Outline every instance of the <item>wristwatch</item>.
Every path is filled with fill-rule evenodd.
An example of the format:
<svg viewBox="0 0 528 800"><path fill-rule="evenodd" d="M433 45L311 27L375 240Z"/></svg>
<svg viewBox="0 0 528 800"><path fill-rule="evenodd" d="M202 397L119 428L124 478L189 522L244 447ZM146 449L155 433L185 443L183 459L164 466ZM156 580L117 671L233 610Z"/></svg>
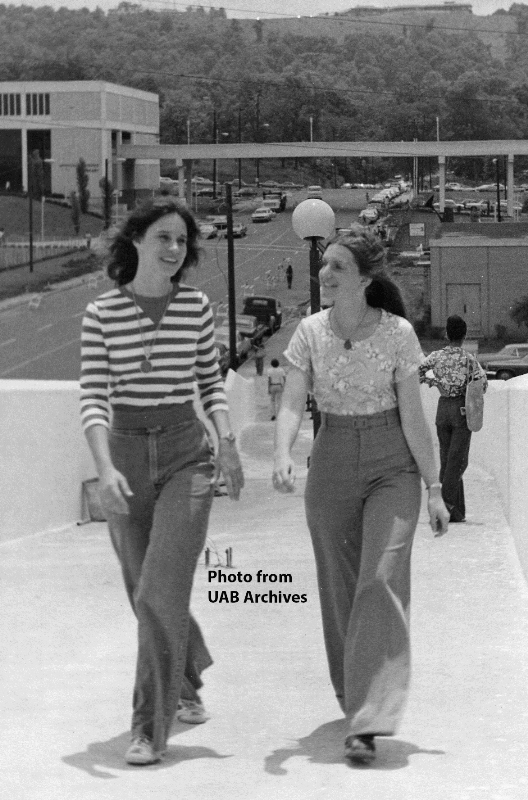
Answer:
<svg viewBox="0 0 528 800"><path fill-rule="evenodd" d="M236 438L235 434L231 431L226 434L222 436L219 436L219 441L226 441L230 443L234 443L236 442Z"/></svg>

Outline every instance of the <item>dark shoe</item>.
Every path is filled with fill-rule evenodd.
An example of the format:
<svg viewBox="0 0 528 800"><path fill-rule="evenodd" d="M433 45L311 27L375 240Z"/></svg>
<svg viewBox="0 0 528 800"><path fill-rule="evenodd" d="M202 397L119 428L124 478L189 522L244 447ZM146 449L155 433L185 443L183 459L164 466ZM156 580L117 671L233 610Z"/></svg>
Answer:
<svg viewBox="0 0 528 800"><path fill-rule="evenodd" d="M369 764L376 758L374 737L373 735L349 735L345 741L345 758L355 764Z"/></svg>
<svg viewBox="0 0 528 800"><path fill-rule="evenodd" d="M143 766L156 763L160 760L160 756L154 750L152 741L146 737L142 736L132 737L132 742L125 755L125 759L128 764L139 766Z"/></svg>

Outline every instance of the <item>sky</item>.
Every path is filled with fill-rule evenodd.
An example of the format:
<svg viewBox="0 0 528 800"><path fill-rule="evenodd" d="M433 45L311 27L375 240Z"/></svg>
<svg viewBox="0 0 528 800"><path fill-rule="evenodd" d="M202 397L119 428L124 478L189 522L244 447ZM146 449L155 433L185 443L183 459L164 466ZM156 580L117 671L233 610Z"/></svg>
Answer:
<svg viewBox="0 0 528 800"><path fill-rule="evenodd" d="M345 11L355 6L390 7L405 5L409 6L416 5L421 6L441 4L443 0L201 0L146 0L128 0L138 3L146 8L159 9L173 7L182 11L189 5L197 5L223 7L229 17L268 17L279 18L284 16L313 15ZM120 0L20 0L20 2L12 2L5 0L6 5L49 6L56 8L63 6L74 9L85 7L93 9L98 6L104 10L117 7ZM474 14L488 15L499 9L508 10L515 0L457 0L458 2L471 3Z"/></svg>

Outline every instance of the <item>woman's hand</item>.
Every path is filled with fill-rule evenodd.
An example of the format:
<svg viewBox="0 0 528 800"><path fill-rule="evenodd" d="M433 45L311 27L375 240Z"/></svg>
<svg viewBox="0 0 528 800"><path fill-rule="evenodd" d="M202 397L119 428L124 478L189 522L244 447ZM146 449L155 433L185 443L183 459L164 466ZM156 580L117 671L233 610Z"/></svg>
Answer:
<svg viewBox="0 0 528 800"><path fill-rule="evenodd" d="M220 471L224 479L229 498L233 500L238 500L240 496L240 492L244 485L244 477L239 455L235 443L220 438L218 449L216 464L216 478Z"/></svg>
<svg viewBox="0 0 528 800"><path fill-rule="evenodd" d="M290 456L275 457L274 467L272 477L272 482L275 489L283 493L293 492L296 477L295 472L295 464Z"/></svg>
<svg viewBox="0 0 528 800"><path fill-rule="evenodd" d="M450 515L445 505L440 492L441 491L429 490L428 505L428 510L431 528L435 536L441 536L447 533Z"/></svg>
<svg viewBox="0 0 528 800"><path fill-rule="evenodd" d="M112 467L101 474L99 481L99 495L101 504L107 516L111 514L129 514L129 508L127 498L132 497L133 493L130 488L126 479L120 472Z"/></svg>

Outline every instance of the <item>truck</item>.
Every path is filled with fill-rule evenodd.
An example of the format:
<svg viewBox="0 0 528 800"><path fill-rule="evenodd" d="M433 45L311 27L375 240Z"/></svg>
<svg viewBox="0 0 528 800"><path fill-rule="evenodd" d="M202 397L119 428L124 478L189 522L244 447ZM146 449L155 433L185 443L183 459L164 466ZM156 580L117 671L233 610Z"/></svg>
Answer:
<svg viewBox="0 0 528 800"><path fill-rule="evenodd" d="M263 191L263 200L260 206L271 208L275 213L279 213L285 210L287 202L287 195L279 191Z"/></svg>
<svg viewBox="0 0 528 800"><path fill-rule="evenodd" d="M259 325L263 325L266 330L266 335L270 335L279 330L282 323L282 309L280 301L274 297L261 295L248 295L244 300L243 315L249 315L255 317Z"/></svg>

